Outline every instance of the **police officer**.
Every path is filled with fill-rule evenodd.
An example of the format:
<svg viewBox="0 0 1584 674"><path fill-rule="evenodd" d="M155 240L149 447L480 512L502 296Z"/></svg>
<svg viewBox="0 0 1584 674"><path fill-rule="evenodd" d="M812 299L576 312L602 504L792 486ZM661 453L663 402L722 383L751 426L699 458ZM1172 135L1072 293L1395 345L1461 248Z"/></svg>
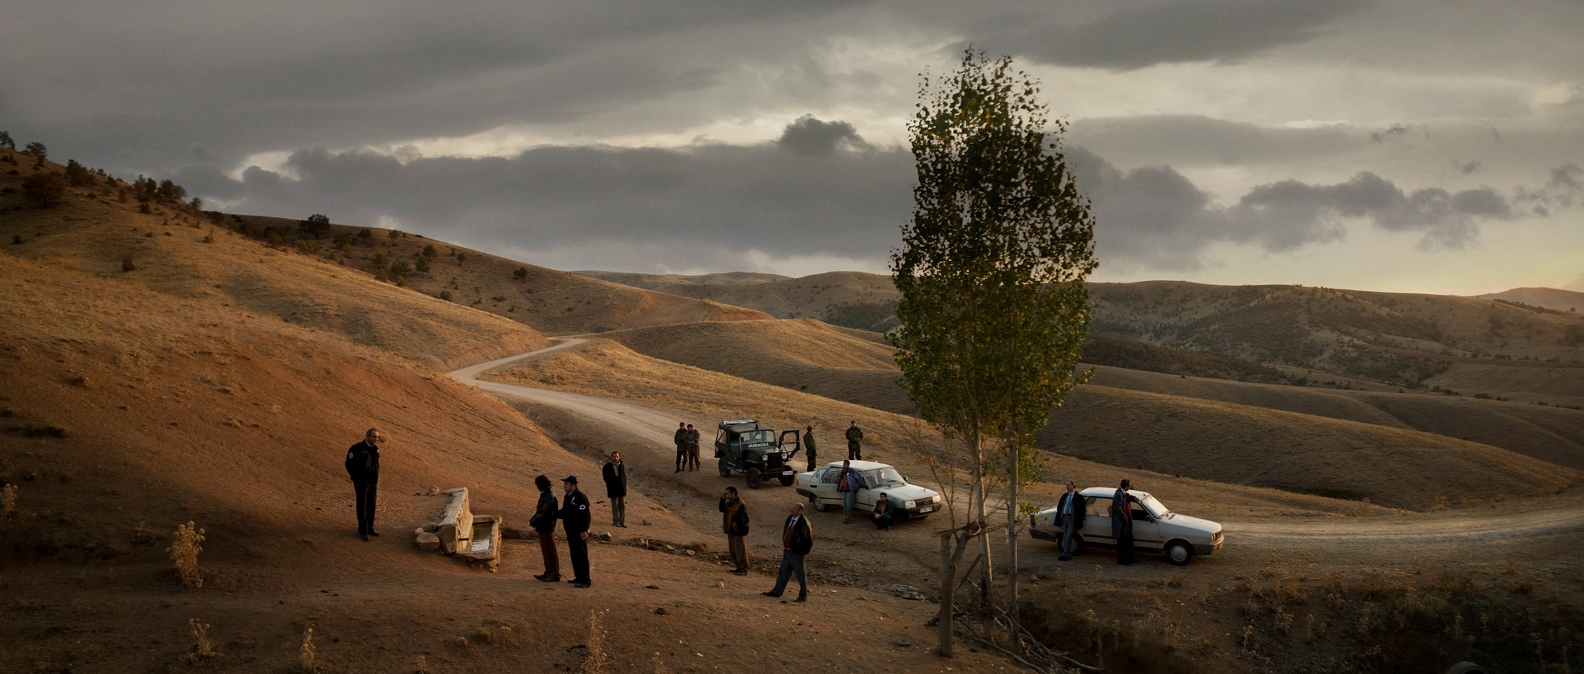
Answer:
<svg viewBox="0 0 1584 674"><path fill-rule="evenodd" d="M861 445L864 435L861 429L857 425L854 419L844 435L848 445L848 460L862 460L861 453Z"/></svg>
<svg viewBox="0 0 1584 674"><path fill-rule="evenodd" d="M355 493L356 513L359 537L364 541L368 541L370 536L380 536L373 528L376 508L377 485L379 470L379 458L378 443L384 438L374 427L366 431L364 440L349 447L345 462L345 467L353 483Z"/></svg>
<svg viewBox="0 0 1584 674"><path fill-rule="evenodd" d="M807 426L803 439L803 445L806 450L807 470L811 472L815 470L816 466L816 453L817 449L815 439L812 433L813 427L811 424Z"/></svg>
<svg viewBox="0 0 1584 674"><path fill-rule="evenodd" d="M591 585L587 542L591 516L588 498L578 490L578 478L574 475L568 475L562 481L565 494L562 506L557 516L562 521L567 540L574 577L568 581L575 587L586 588Z"/></svg>

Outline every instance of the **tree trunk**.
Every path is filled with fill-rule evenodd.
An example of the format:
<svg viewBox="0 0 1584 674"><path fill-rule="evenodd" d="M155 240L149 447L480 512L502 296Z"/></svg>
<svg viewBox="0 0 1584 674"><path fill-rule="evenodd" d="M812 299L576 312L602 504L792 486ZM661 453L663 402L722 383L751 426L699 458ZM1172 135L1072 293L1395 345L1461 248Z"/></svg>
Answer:
<svg viewBox="0 0 1584 674"><path fill-rule="evenodd" d="M952 533L941 534L940 545L942 589L941 587L940 614L938 624L938 648L940 655L951 658L953 651L953 623L956 563L951 552L951 543Z"/></svg>
<svg viewBox="0 0 1584 674"><path fill-rule="evenodd" d="M1019 461L1021 457L1021 444L1014 438L1008 493L1009 499L1007 510L1008 576L1007 607L1009 622L1009 645L1013 653L1021 654L1021 646L1018 603L1019 582L1017 534Z"/></svg>
<svg viewBox="0 0 1584 674"><path fill-rule="evenodd" d="M993 599L991 592L993 576L991 548L988 539L988 527L986 527L986 504L987 496L983 473L984 459L982 441L975 440L976 465L980 467L975 476L975 490L977 498L973 500L974 506L973 514L974 520L979 526L978 540L983 561L981 573L980 601L987 615Z"/></svg>

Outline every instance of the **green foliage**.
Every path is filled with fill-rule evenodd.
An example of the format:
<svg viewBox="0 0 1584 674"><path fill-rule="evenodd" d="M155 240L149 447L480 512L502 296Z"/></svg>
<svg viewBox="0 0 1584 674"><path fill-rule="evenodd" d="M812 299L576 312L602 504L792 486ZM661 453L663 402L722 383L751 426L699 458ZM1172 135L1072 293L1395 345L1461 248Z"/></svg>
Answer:
<svg viewBox="0 0 1584 674"><path fill-rule="evenodd" d="M395 240L402 237L403 233L398 230L392 230L388 231L388 239Z"/></svg>
<svg viewBox="0 0 1584 674"><path fill-rule="evenodd" d="M447 301L451 301L453 296L449 290L443 290L438 294L439 299Z"/></svg>
<svg viewBox="0 0 1584 674"><path fill-rule="evenodd" d="M518 267L513 273L514 278L520 281L525 279L528 275L528 270L524 267Z"/></svg>
<svg viewBox="0 0 1584 674"><path fill-rule="evenodd" d="M45 144L36 141L28 144L23 151L23 154L35 157L37 161L34 168L43 167L47 155L47 148Z"/></svg>
<svg viewBox="0 0 1584 674"><path fill-rule="evenodd" d="M411 265L405 260L397 260L390 265L390 273L395 276L405 275L411 271Z"/></svg>
<svg viewBox="0 0 1584 674"><path fill-rule="evenodd" d="M25 178L22 183L23 193L27 199L37 204L41 208L47 208L53 204L61 201L65 197L66 183L59 176L48 173L36 173Z"/></svg>
<svg viewBox="0 0 1584 674"><path fill-rule="evenodd" d="M434 259L439 253L433 244L427 244L422 251L422 256L427 259Z"/></svg>
<svg viewBox="0 0 1584 674"><path fill-rule="evenodd" d="M358 238L363 239L366 241L371 240L373 237L372 231L368 228L364 228L358 233Z"/></svg>
<svg viewBox="0 0 1584 674"><path fill-rule="evenodd" d="M14 151L16 147L15 141L7 131L0 131L0 146Z"/></svg>
<svg viewBox="0 0 1584 674"><path fill-rule="evenodd" d="M428 273L431 269L432 264L429 257L420 256L416 263L416 271L422 273Z"/></svg>
<svg viewBox="0 0 1584 674"><path fill-rule="evenodd" d="M372 261L376 268L385 268L389 263L387 255L383 252L376 252L373 257Z"/></svg>
<svg viewBox="0 0 1584 674"><path fill-rule="evenodd" d="M1058 143L1064 124L1049 122L1034 83L1021 73L1013 73L1010 57L988 62L982 53L968 51L957 70L939 83L924 82L927 93L909 127L918 176L913 217L903 230L903 247L892 255L893 279L901 295L897 308L899 327L890 334L905 387L921 416L950 436L976 446L986 438L998 438L1009 446L1026 447L1076 381L1072 376L1091 317L1084 280L1093 270L1093 216L1067 168Z"/></svg>
<svg viewBox="0 0 1584 674"><path fill-rule="evenodd" d="M313 236L319 238L329 231L331 225L330 220L327 216L316 213L299 222L299 229L305 233Z"/></svg>
<svg viewBox="0 0 1584 674"><path fill-rule="evenodd" d="M64 172L65 178L72 186L77 186L92 185L95 181L95 177L93 173L75 160L69 160Z"/></svg>
<svg viewBox="0 0 1584 674"><path fill-rule="evenodd" d="M190 207L195 211L202 211L203 201L198 197L193 197L189 203Z"/></svg>

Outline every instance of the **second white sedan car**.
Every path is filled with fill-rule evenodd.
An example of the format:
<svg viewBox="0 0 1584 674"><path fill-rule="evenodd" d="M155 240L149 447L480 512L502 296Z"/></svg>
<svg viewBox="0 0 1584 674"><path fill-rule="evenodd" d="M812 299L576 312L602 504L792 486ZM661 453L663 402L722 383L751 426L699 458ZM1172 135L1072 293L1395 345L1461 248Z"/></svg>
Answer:
<svg viewBox="0 0 1584 674"><path fill-rule="evenodd" d="M858 471L864 482L855 499L855 508L872 511L879 494L884 492L891 503L895 520L924 518L942 507L942 497L935 491L908 483L891 465L866 461L852 461L849 466ZM814 471L799 474L796 479L796 493L808 498L813 510L822 511L830 507L842 508L842 495L837 489L842 466L842 462L832 462Z"/></svg>
<svg viewBox="0 0 1584 674"><path fill-rule="evenodd" d="M1130 504L1130 515L1133 521L1134 550L1148 552L1161 552L1174 565L1186 565L1193 557L1209 555L1220 549L1224 542L1222 527L1219 523L1172 512L1150 494L1130 489L1129 494L1138 498L1142 504ZM1080 492L1085 510L1083 525L1079 532L1078 547L1092 546L1115 549L1116 540L1112 535L1110 509L1115 492L1115 488L1091 487ZM1035 538L1059 542L1062 534L1060 516L1055 506L1037 512L1030 524L1029 534Z"/></svg>

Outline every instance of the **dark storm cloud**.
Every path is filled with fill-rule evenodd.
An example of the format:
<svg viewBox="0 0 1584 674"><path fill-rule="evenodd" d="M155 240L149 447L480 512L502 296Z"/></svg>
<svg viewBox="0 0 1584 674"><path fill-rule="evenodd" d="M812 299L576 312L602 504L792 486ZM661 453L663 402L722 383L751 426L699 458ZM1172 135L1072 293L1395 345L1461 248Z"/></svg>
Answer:
<svg viewBox="0 0 1584 674"><path fill-rule="evenodd" d="M809 155L829 155L844 147L855 149L860 149L868 147L851 123L843 121L825 122L817 119L810 115L805 115L786 127L778 141L779 146L798 154Z"/></svg>
<svg viewBox="0 0 1584 674"><path fill-rule="evenodd" d="M1082 26L1047 21L981 42L1051 64L1125 70L1142 68L1163 63L1231 61L1273 48L1307 41L1320 34L1323 25L1374 4L1363 0L1177 0L1148 6L1122 9Z"/></svg>
<svg viewBox="0 0 1584 674"><path fill-rule="evenodd" d="M429 137L466 135L506 124L553 122L711 86L720 55L709 53L708 39L745 25L792 23L855 5L859 0L816 0L772 3L689 0L659 4L632 1L594 4L569 1L477 3L438 10L433 3L400 0L376 5L294 2L256 3L243 12L232 5L170 1L90 8L77 3L25 3L9 8L6 22L0 22L0 60L12 66L0 70L0 116L14 133L44 138L61 153L118 171L154 170L183 162L182 149L197 142L231 163L253 153L323 145L351 147Z"/></svg>
<svg viewBox="0 0 1584 674"><path fill-rule="evenodd" d="M393 157L369 152L298 151L285 164L292 178L254 167L239 180L216 183L212 172L187 187L196 193L241 194L241 202L230 211L291 215L323 212L340 223L374 225L386 216L417 233L451 237L470 244L542 250L621 240L610 255L620 258L626 245L641 247L676 243L786 255L884 256L910 208L911 159L899 151L786 152L778 142L748 146L702 145L679 149L588 147L540 147L506 158L418 158L404 163ZM805 118L788 127L788 133L852 128L847 124ZM855 133L818 136L833 143L864 144ZM644 260L622 259L619 264L642 265Z"/></svg>
<svg viewBox="0 0 1584 674"><path fill-rule="evenodd" d="M1273 128L1194 115L1150 115L1144 116L1093 118L1074 121L1066 134L1071 142L1102 155L1114 162L1130 165L1204 165L1208 164L1263 165L1315 160L1355 151L1370 143L1360 133L1338 126L1325 126L1313 128Z"/></svg>

